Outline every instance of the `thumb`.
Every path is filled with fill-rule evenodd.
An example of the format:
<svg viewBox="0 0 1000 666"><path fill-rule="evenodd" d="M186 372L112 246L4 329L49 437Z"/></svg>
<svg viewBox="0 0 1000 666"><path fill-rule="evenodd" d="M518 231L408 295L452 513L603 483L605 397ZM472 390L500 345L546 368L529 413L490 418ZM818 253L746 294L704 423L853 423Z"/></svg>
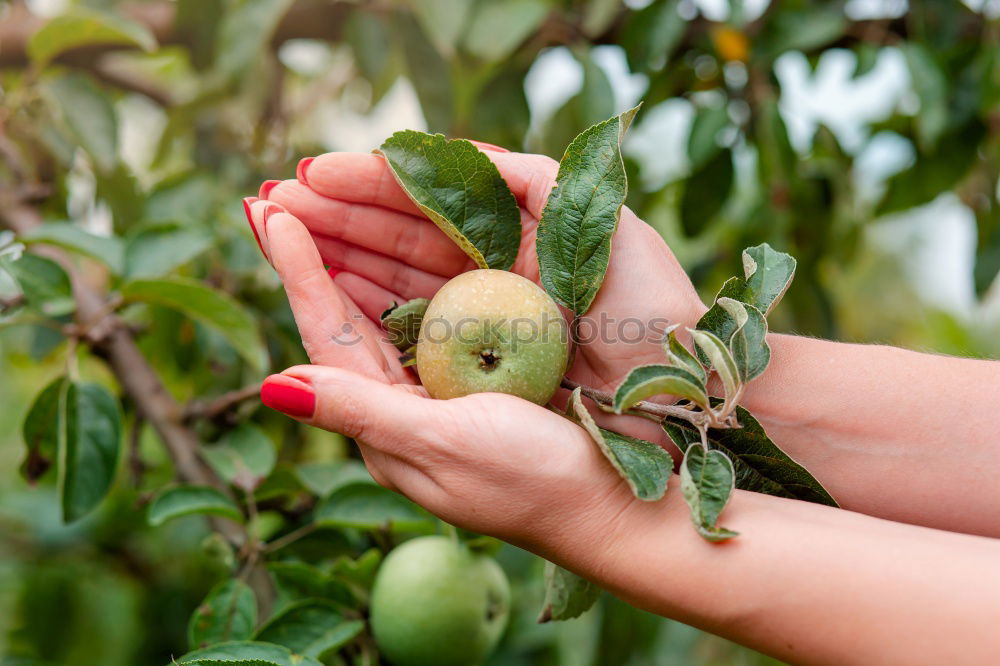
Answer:
<svg viewBox="0 0 1000 666"><path fill-rule="evenodd" d="M416 427L434 418L445 407L444 403L420 395L420 389L413 385L392 385L346 370L329 366L299 365L265 379L260 393L263 404L309 424L359 440L376 449L390 455L408 458L419 448L417 432L435 432L432 428Z"/></svg>

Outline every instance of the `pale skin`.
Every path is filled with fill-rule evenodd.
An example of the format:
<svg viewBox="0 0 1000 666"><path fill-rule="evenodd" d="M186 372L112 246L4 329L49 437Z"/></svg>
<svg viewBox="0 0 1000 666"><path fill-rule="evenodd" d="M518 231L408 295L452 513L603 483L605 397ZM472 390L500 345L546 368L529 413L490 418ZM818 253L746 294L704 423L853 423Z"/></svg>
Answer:
<svg viewBox="0 0 1000 666"><path fill-rule="evenodd" d="M825 664L990 663L1000 650L1000 539L1000 450L994 433L1000 423L1000 363L949 358L880 346L854 345L772 334L773 361L742 400L782 448L809 469L841 503L841 510L737 490L719 523L742 534L728 543L712 545L695 534L675 475L663 501L651 503L637 501L579 427L552 412L514 397L486 393L445 401L429 399L382 336L376 319L389 302L431 295L452 276L475 266L413 206L377 155L333 153L317 157L296 180L267 184L249 212L263 251L285 285L311 364L284 371L316 395L315 412L301 421L355 438L374 478L459 527L503 538L589 578L634 605L711 631L792 663ZM692 327L706 308L660 235L625 208L616 234L607 278L591 309L614 317L667 318ZM537 282L539 269L533 250L536 222L554 181L557 166L551 159L481 146L507 181L521 206L524 237L515 271ZM610 391L634 365L664 362L658 345L597 342L580 348L569 377L585 385ZM598 416L605 424L676 450L656 424L637 418ZM347 322L362 334L362 341L348 347L331 339ZM342 270L332 281L323 263Z"/></svg>

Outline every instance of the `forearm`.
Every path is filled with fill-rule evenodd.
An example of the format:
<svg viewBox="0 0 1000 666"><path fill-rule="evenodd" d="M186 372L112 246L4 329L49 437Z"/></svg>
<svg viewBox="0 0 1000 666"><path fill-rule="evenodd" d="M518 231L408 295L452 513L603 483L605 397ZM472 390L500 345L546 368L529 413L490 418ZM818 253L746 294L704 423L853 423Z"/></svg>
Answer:
<svg viewBox="0 0 1000 666"><path fill-rule="evenodd" d="M885 346L844 344L793 336L771 335L772 361L766 373L751 384L743 403L760 420L776 443L813 473L846 508L899 521L992 536L1000 536L1000 485L991 482L1000 474L1000 444L995 433L1000 429L1000 363L924 354Z"/></svg>
<svg viewBox="0 0 1000 666"><path fill-rule="evenodd" d="M633 605L716 633L793 663L838 664L988 663L995 660L1000 646L992 621L1000 611L1000 543L988 539L899 524L826 507L738 491L719 523L742 534L730 542L713 545L702 540L693 529L675 476L665 501L654 503L631 502L610 528L588 545L577 542L563 552L544 554L592 579Z"/></svg>

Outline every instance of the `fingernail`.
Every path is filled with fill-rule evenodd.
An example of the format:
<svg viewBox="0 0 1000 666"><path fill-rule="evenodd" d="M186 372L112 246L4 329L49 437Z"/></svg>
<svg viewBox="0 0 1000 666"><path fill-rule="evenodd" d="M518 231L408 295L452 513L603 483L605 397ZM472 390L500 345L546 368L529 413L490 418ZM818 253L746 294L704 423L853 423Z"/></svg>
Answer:
<svg viewBox="0 0 1000 666"><path fill-rule="evenodd" d="M470 140L473 143L483 149L490 150L497 152L507 153L512 152L505 148L492 144L480 141Z"/></svg>
<svg viewBox="0 0 1000 666"><path fill-rule="evenodd" d="M265 207L263 214L263 223L265 234L267 231L267 223L269 218L274 214L279 213L284 211L280 206L271 204Z"/></svg>
<svg viewBox="0 0 1000 666"><path fill-rule="evenodd" d="M274 188L277 185L282 181L279 180L265 180L261 185L259 189L259 199L267 199L270 193Z"/></svg>
<svg viewBox="0 0 1000 666"><path fill-rule="evenodd" d="M313 416L315 409L315 394L312 387L304 381L287 376L278 374L269 376L264 380L260 393L261 400L264 405L293 417L302 418L309 418Z"/></svg>
<svg viewBox="0 0 1000 666"><path fill-rule="evenodd" d="M339 273L343 272L343 269L335 267L330 267L327 272L331 278L331 279L336 277Z"/></svg>
<svg viewBox="0 0 1000 666"><path fill-rule="evenodd" d="M260 238L252 219L251 205L260 199L256 197L245 197L243 201L244 210L249 224L259 248L262 253L264 252Z"/></svg>
<svg viewBox="0 0 1000 666"><path fill-rule="evenodd" d="M299 161L296 170L296 178L303 184L308 185L308 182L306 174L308 168L315 158L311 157L307 157Z"/></svg>

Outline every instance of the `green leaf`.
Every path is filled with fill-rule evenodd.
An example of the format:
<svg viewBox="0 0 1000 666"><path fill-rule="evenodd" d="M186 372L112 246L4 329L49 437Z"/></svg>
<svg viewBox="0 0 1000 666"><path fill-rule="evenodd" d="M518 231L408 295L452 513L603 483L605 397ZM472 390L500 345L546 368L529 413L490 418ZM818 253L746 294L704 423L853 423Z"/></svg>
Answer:
<svg viewBox="0 0 1000 666"><path fill-rule="evenodd" d="M118 122L116 113L108 94L100 89L88 76L77 72L68 72L48 81L44 87L59 108L62 116L74 139L89 154L98 170L103 173L112 172L118 160Z"/></svg>
<svg viewBox="0 0 1000 666"><path fill-rule="evenodd" d="M282 602L279 607L305 599L329 599L348 606L354 603L354 598L348 586L343 582L313 566L300 562L273 562L268 564L267 568L273 579L280 598Z"/></svg>
<svg viewBox="0 0 1000 666"><path fill-rule="evenodd" d="M203 486L180 485L166 488L155 497L148 507L147 520L150 525L157 526L169 520L187 515L198 514L217 515L239 522L243 522L243 516L235 502L229 497L214 488Z"/></svg>
<svg viewBox="0 0 1000 666"><path fill-rule="evenodd" d="M704 445L699 442L688 447L680 470L682 493L691 511L692 520L699 533L708 541L717 542L737 536L736 532L717 526L717 522L735 487L734 483L735 475L732 461L722 451L706 449Z"/></svg>
<svg viewBox="0 0 1000 666"><path fill-rule="evenodd" d="M773 59L787 51L794 50L808 52L826 45L841 37L849 24L841 3L826 3L817 5L808 5L803 9L783 9L774 13L765 24L765 28L754 41L754 53L767 60Z"/></svg>
<svg viewBox="0 0 1000 666"><path fill-rule="evenodd" d="M43 476L57 460L59 449L59 430L60 418L64 416L60 408L61 398L67 378L59 377L47 385L35 398L23 422L22 433L27 452L20 469L21 474L29 483L33 483Z"/></svg>
<svg viewBox="0 0 1000 666"><path fill-rule="evenodd" d="M141 24L127 19L119 13L111 14L76 6L68 12L50 20L31 36L27 48L28 55L37 67L41 67L65 51L82 46L119 44L136 46L146 51L151 51L156 48L156 40L150 31Z"/></svg>
<svg viewBox="0 0 1000 666"><path fill-rule="evenodd" d="M222 20L216 42L214 65L215 73L223 79L232 79L255 70L253 64L261 58L278 24L292 4L294 0L243 0L227 11Z"/></svg>
<svg viewBox="0 0 1000 666"><path fill-rule="evenodd" d="M879 45L866 42L860 42L855 47L854 51L856 58L856 64L852 78L856 79L864 76L873 70L877 63L881 48Z"/></svg>
<svg viewBox="0 0 1000 666"><path fill-rule="evenodd" d="M201 454L219 476L238 487L245 492L252 492L263 482L273 469L277 458L274 446L269 437L255 424L245 423L225 434L218 444L201 448Z"/></svg>
<svg viewBox="0 0 1000 666"><path fill-rule="evenodd" d="M347 619L338 605L328 601L314 599L300 602L290 605L270 619L257 633L256 640L263 641L285 646L297 653L312 657L321 657L341 647L359 635L364 630L365 624L361 619Z"/></svg>
<svg viewBox="0 0 1000 666"><path fill-rule="evenodd" d="M382 326L386 329L390 341L400 352L406 352L416 345L423 317L429 303L427 298L417 298L400 305L394 305L382 313L380 318Z"/></svg>
<svg viewBox="0 0 1000 666"><path fill-rule="evenodd" d="M122 286L122 297L129 301L138 301L160 305L173 309L219 332L255 370L264 370L267 365L267 351L262 339L257 322L252 315L237 302L225 293L209 288L198 282L182 278L163 278L134 280Z"/></svg>
<svg viewBox="0 0 1000 666"><path fill-rule="evenodd" d="M372 586L384 556L378 548L371 548L355 559L343 556L334 561L330 568L331 574L337 577L368 589Z"/></svg>
<svg viewBox="0 0 1000 666"><path fill-rule="evenodd" d="M694 354L677 339L675 331L678 325L672 325L667 332L667 341L664 347L665 352L671 365L685 369L696 377L704 385L707 380L707 373L702 364Z"/></svg>
<svg viewBox="0 0 1000 666"><path fill-rule="evenodd" d="M708 439L712 447L726 453L734 464L736 488L765 494L796 499L832 506L838 505L821 484L805 469L786 454L772 442L758 421L744 408L738 406L735 413L742 428L709 429ZM686 421L668 418L663 426L669 437L685 453L691 444L700 442L700 433ZM721 403L719 399L712 399L713 405Z"/></svg>
<svg viewBox="0 0 1000 666"><path fill-rule="evenodd" d="M622 139L637 111L637 107L585 130L571 143L561 161L557 177L557 185L550 195L539 223L536 244L542 286L555 300L580 316L588 310L603 282L610 256L611 242L627 192L627 180L620 148Z"/></svg>
<svg viewBox="0 0 1000 666"><path fill-rule="evenodd" d="M734 172L731 149L720 149L712 158L694 170L686 182L680 204L680 215L682 228L687 236L699 235L719 213L726 202L734 182Z"/></svg>
<svg viewBox="0 0 1000 666"><path fill-rule="evenodd" d="M681 0L667 0L663 2L654 2L640 10L629 13L624 23L622 41L632 71L643 72L663 70L668 58L683 36L688 23L677 10Z"/></svg>
<svg viewBox="0 0 1000 666"><path fill-rule="evenodd" d="M688 139L687 149L692 170L699 170L722 150L717 138L721 131L730 125L728 111L725 104L718 105L699 108L696 112Z"/></svg>
<svg viewBox="0 0 1000 666"><path fill-rule="evenodd" d="M130 236L124 250L124 273L129 279L159 277L188 262L212 246L215 241L208 230L200 226L186 226L170 224L145 228Z"/></svg>
<svg viewBox="0 0 1000 666"><path fill-rule="evenodd" d="M589 581L546 560L545 569L545 581L546 587L543 608L538 619L538 623L566 620L578 617L591 608L600 596L601 589Z"/></svg>
<svg viewBox="0 0 1000 666"><path fill-rule="evenodd" d="M410 3L414 13L423 31L441 55L449 58L454 55L456 47L462 38L468 21L470 8L474 3L461 0L411 0Z"/></svg>
<svg viewBox="0 0 1000 666"><path fill-rule="evenodd" d="M230 579L220 583L213 588L191 616L188 626L188 642L191 647L203 647L227 641L249 639L252 635L257 622L257 607L254 592L246 583L237 579Z"/></svg>
<svg viewBox="0 0 1000 666"><path fill-rule="evenodd" d="M732 353L727 346L715 335L708 331L688 329L698 349L709 361L712 367L718 374L723 383L725 394L727 398L735 396L741 383L738 370Z"/></svg>
<svg viewBox="0 0 1000 666"><path fill-rule="evenodd" d="M537 29L552 8L546 0L488 0L477 5L464 37L464 49L470 53L489 61L500 61L506 58L512 53Z"/></svg>
<svg viewBox="0 0 1000 666"><path fill-rule="evenodd" d="M286 647L269 643L253 641L232 641L193 651L176 660L176 664L199 664L203 662L211 663L213 660L222 663L262 662L274 666L323 666L319 661L311 657L294 653Z"/></svg>
<svg viewBox="0 0 1000 666"><path fill-rule="evenodd" d="M121 448L121 419L118 401L104 388L98 384L66 382L63 386L59 416L60 459L59 486L63 518L67 522L72 522L86 515L102 501L113 484Z"/></svg>
<svg viewBox="0 0 1000 666"><path fill-rule="evenodd" d="M737 325L732 335L729 344L738 372L740 380L744 383L748 382L762 374L769 364L771 352L766 340L768 330L765 318L755 307L732 299L723 297L718 299L717 303Z"/></svg>
<svg viewBox="0 0 1000 666"><path fill-rule="evenodd" d="M584 130L605 120L615 112L615 93L610 80L604 69L595 61L590 51L574 53L583 70L583 79L580 91L555 112L545 123L543 139L539 145L540 151L558 158L563 156L568 145Z"/></svg>
<svg viewBox="0 0 1000 666"><path fill-rule="evenodd" d="M644 501L656 501L663 497L673 466L672 458L666 450L654 443L624 435L598 427L592 416L583 404L579 387L571 394L567 407L567 416L579 424L591 437L614 468L627 483L637 498Z"/></svg>
<svg viewBox="0 0 1000 666"><path fill-rule="evenodd" d="M49 317L57 317L71 313L76 309L70 278L60 265L52 260L32 253L25 253L17 261L8 263L8 269L22 291L28 307Z"/></svg>
<svg viewBox="0 0 1000 666"><path fill-rule="evenodd" d="M451 77L440 74L449 71L449 64L429 42L413 17L407 14L398 13L394 22L394 31L402 43L404 56L409 78L415 90L429 130L433 132L443 132L452 128L454 94Z"/></svg>
<svg viewBox="0 0 1000 666"><path fill-rule="evenodd" d="M403 531L429 531L434 529L433 518L403 496L376 485L366 482L355 482L340 487L316 507L313 517L316 523L323 526L342 527L349 527L361 529L378 529L386 527Z"/></svg>
<svg viewBox="0 0 1000 666"><path fill-rule="evenodd" d="M901 43L900 48L905 58L914 90L919 98L920 106L916 119L916 134L922 152L932 151L949 125L948 110L949 92L946 74L926 45L912 40Z"/></svg>
<svg viewBox="0 0 1000 666"><path fill-rule="evenodd" d="M613 405L616 413L620 413L633 405L654 395L671 395L681 399L689 400L697 405L704 406L708 404L704 381L683 368L666 365L644 365L632 369L616 390Z"/></svg>
<svg viewBox="0 0 1000 666"><path fill-rule="evenodd" d="M510 270L517 256L521 238L520 210L514 197L494 164L471 143L463 139L447 140L443 135L404 130L394 134L382 144L378 152L384 156L396 179L417 206L482 268Z"/></svg>
<svg viewBox="0 0 1000 666"><path fill-rule="evenodd" d="M339 488L348 484L360 481L375 483L367 469L362 463L354 460L343 460L345 461L329 462L306 463L295 466L295 472L301 483L315 495L322 498L326 497Z"/></svg>
<svg viewBox="0 0 1000 666"><path fill-rule="evenodd" d="M103 263L116 275L120 275L123 268L123 247L121 241L116 237L99 236L86 231L74 224L66 222L50 222L35 228L20 237L27 244L41 243L60 247L67 250L88 256Z"/></svg>

